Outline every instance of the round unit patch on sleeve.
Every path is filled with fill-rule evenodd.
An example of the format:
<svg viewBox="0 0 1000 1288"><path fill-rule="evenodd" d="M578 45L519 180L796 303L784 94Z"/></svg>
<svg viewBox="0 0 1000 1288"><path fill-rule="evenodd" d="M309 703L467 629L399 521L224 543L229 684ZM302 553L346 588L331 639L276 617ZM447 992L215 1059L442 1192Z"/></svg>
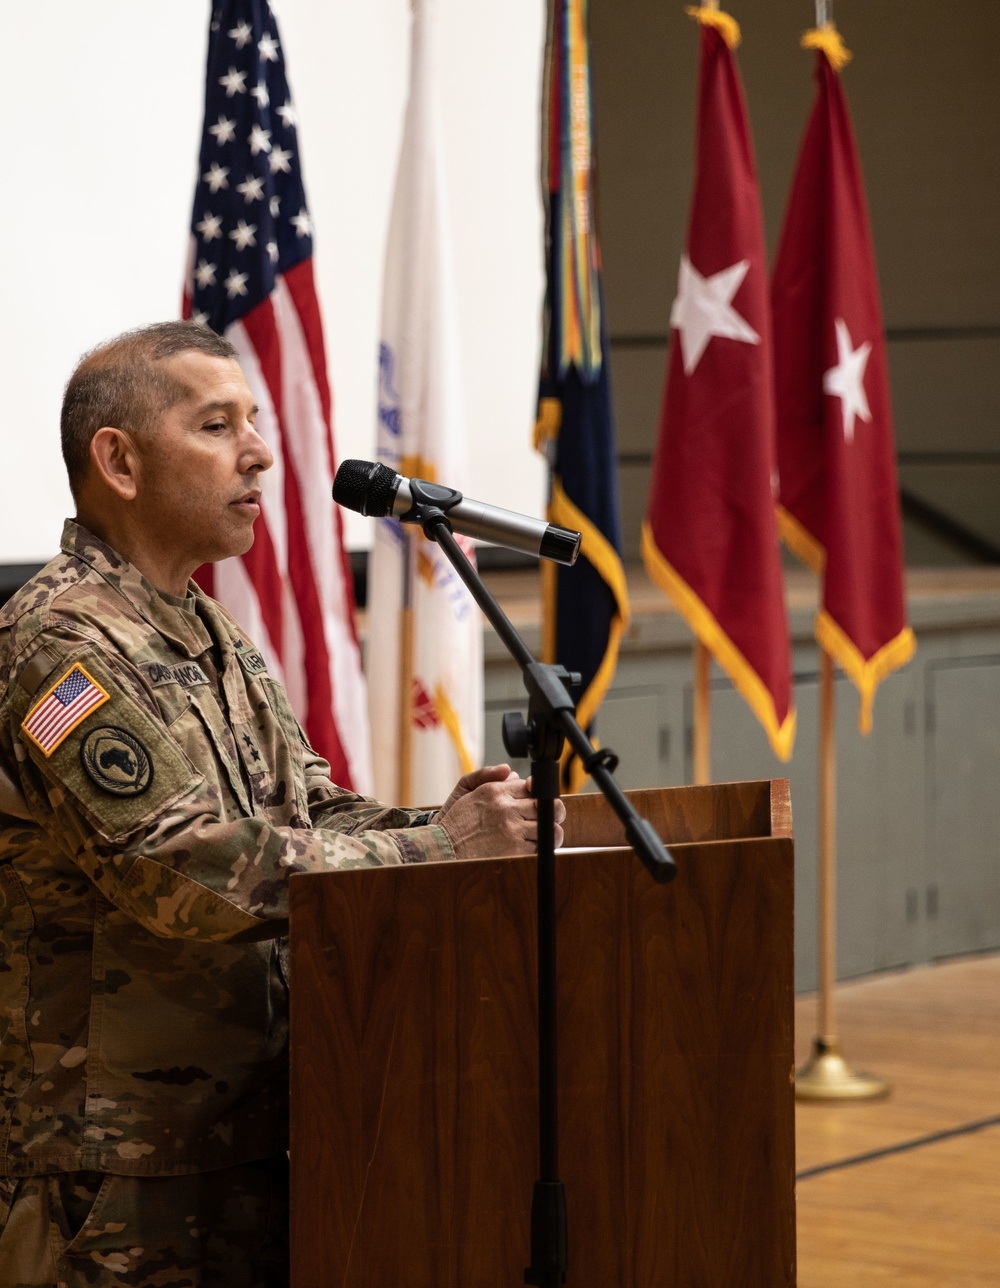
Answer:
<svg viewBox="0 0 1000 1288"><path fill-rule="evenodd" d="M81 744L80 755L84 771L98 787L114 795L129 797L142 795L149 787L153 778L153 763L147 748L135 735L118 726L103 726L90 731Z"/></svg>

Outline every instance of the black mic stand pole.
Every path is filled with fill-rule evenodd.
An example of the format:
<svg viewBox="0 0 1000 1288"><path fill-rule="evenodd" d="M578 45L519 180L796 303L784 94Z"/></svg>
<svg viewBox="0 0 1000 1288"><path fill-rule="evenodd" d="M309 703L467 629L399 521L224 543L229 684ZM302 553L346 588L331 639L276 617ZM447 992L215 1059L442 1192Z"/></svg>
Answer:
<svg viewBox="0 0 1000 1288"><path fill-rule="evenodd" d="M521 670L529 698L527 723L517 712L504 715L503 732L505 746L511 756L531 758L532 794L538 802L537 877L538 932L539 1177L534 1186L531 1213L531 1264L525 1272L525 1281L540 1288L558 1288L566 1279L567 1247L565 1191L558 1175L557 1014L554 804L560 794L560 756L565 738L625 826L626 839L657 882L673 879L677 869L651 824L639 816L612 776L618 759L607 748L596 751L574 717L575 706L565 684L580 682L561 667L537 662L454 538L446 511L462 499L460 491L443 498L441 486L435 486L433 495L424 492L421 480L411 480L412 515L428 538L437 542Z"/></svg>

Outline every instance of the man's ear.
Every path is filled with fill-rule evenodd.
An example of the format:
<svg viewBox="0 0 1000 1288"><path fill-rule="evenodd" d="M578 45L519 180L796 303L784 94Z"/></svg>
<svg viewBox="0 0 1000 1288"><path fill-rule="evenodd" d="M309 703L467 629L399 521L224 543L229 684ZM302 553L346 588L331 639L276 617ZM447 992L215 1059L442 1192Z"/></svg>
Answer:
<svg viewBox="0 0 1000 1288"><path fill-rule="evenodd" d="M95 432L90 444L90 458L94 469L107 487L117 494L121 499L129 501L135 498L137 491L138 457L132 438L127 432L113 427L102 427Z"/></svg>

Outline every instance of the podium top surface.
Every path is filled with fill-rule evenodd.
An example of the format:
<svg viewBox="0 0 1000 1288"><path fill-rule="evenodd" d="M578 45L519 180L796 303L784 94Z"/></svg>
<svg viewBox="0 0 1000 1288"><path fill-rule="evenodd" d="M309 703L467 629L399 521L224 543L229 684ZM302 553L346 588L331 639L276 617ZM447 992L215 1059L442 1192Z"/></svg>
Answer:
<svg viewBox="0 0 1000 1288"><path fill-rule="evenodd" d="M633 790L625 793L641 816L651 822L665 845L670 845L792 836L792 822L789 786L786 778L680 787ZM603 797L595 792L566 797L567 817L564 827L564 847L618 848L627 845L623 826Z"/></svg>

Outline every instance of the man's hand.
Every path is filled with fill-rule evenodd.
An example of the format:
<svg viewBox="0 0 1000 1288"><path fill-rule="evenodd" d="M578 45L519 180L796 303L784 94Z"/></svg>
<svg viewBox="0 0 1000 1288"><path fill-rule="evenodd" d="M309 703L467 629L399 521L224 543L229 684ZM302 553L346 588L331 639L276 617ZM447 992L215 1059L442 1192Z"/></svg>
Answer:
<svg viewBox="0 0 1000 1288"><path fill-rule="evenodd" d="M534 853L537 847L537 803L528 793L528 783L506 765L484 767L462 777L441 809L431 821L443 827L451 840L458 858L465 859ZM563 840L562 822L567 811L561 799L555 802L555 847L561 847Z"/></svg>

